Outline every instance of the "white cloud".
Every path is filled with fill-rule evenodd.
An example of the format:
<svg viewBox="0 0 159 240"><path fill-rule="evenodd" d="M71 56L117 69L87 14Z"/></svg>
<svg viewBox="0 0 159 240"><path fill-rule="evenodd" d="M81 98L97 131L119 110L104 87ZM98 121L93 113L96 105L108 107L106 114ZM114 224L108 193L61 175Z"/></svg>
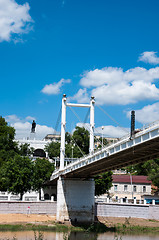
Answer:
<svg viewBox="0 0 159 240"><path fill-rule="evenodd" d="M142 109L138 110L135 111L135 117L137 121L143 124L151 123L157 120L159 120L159 102L155 103L151 105L144 106ZM128 112L126 113L128 118L130 119L130 114L131 116L130 112Z"/></svg>
<svg viewBox="0 0 159 240"><path fill-rule="evenodd" d="M10 115L5 117L6 121L9 122L10 126L14 127L16 131L16 135L15 138L17 139L30 138L30 134L32 125L32 123L28 121L31 121L36 118L30 117L31 116L24 118L26 119L21 119L19 118L15 115ZM45 125L41 125L37 124L36 126L36 130L35 137L37 139L41 139L41 140L48 134L54 133L54 129Z"/></svg>
<svg viewBox="0 0 159 240"><path fill-rule="evenodd" d="M36 118L31 116L27 116L25 119L29 121L37 120L36 119Z"/></svg>
<svg viewBox="0 0 159 240"><path fill-rule="evenodd" d="M31 26L30 23L33 22L33 21L29 13L30 8L28 3L26 3L22 5L18 4L15 0L0 0L0 42L5 41L10 41L13 37L15 34L19 36L20 34L25 33L26 33L31 30ZM16 40L17 42L17 37Z"/></svg>
<svg viewBox="0 0 159 240"><path fill-rule="evenodd" d="M149 69L149 70L139 67L133 68L135 69L130 69L124 72L123 69L119 68L107 67L108 68L96 69L92 71L85 72L80 82L81 85L87 88L90 88L91 95L95 96L97 104L103 105L104 104L117 104L124 105L144 100L159 100L159 90L154 83L155 79L159 79L159 67ZM73 97L78 101L82 102L79 92ZM86 94L86 88L84 93ZM88 93L87 96L88 98Z"/></svg>
<svg viewBox="0 0 159 240"><path fill-rule="evenodd" d="M122 128L117 126L117 127L110 125L106 125L108 126L102 126L104 127L102 131L102 127L97 127L95 130L95 131L98 135L99 133L104 135L105 136L110 137L119 138L129 133L130 130L127 128Z"/></svg>
<svg viewBox="0 0 159 240"><path fill-rule="evenodd" d="M146 63L155 64L159 64L159 57L156 56L156 53L158 52L149 51L151 52L146 51L148 52L144 52L140 55L139 60L140 61L142 61Z"/></svg>
<svg viewBox="0 0 159 240"><path fill-rule="evenodd" d="M44 94L51 95L56 95L60 93L61 89L61 88L65 83L69 83L72 81L69 79L61 79L60 81L56 83L54 82L53 84L45 85L43 89L40 91L43 92Z"/></svg>
<svg viewBox="0 0 159 240"><path fill-rule="evenodd" d="M106 137L110 137L119 138L129 133L131 131L127 128L123 128L118 126L117 127L110 125L106 125L108 126L103 126L100 127L95 128L94 132L96 133L94 134L101 135L99 134L103 135L102 134ZM83 127L87 130L89 131L90 129L90 124L88 123L77 123L77 126L82 127ZM75 130L74 128L73 132ZM103 131L102 128L102 127L103 127Z"/></svg>
<svg viewBox="0 0 159 240"><path fill-rule="evenodd" d="M80 103L87 103L91 100L90 99L88 96L87 89L85 88L83 89L79 89L77 93L72 97L68 97L68 100L74 100Z"/></svg>
<svg viewBox="0 0 159 240"><path fill-rule="evenodd" d="M11 121L11 123L20 121L20 120L17 116L13 114L14 115L9 115L5 117L5 120L10 123Z"/></svg>

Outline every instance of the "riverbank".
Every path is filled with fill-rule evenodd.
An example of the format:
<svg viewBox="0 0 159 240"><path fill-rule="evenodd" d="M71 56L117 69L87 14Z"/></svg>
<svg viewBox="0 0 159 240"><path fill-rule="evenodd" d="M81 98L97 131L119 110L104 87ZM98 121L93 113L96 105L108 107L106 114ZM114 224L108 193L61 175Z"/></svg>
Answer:
<svg viewBox="0 0 159 240"><path fill-rule="evenodd" d="M66 224L57 224L55 221L55 216L48 215L24 214L0 214L0 231L22 231L26 230L49 231L85 231L104 232L108 231L115 232L129 232L133 233L140 232L152 232L159 233L159 221L157 220L152 220L133 218L120 218L108 217L104 218L102 217L98 218L98 221L96 221L96 224L75 226Z"/></svg>

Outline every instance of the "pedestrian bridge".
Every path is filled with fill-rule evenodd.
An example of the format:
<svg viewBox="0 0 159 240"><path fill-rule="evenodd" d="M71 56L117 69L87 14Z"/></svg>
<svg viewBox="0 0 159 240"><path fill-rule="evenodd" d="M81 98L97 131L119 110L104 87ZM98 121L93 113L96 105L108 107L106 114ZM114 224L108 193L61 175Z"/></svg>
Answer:
<svg viewBox="0 0 159 240"><path fill-rule="evenodd" d="M77 104L67 103L66 94L63 95L62 104L61 129L60 167L60 168L53 173L49 182L53 185L57 185L57 214L56 216L58 221L70 221L90 222L94 221L94 209L95 205L94 200L95 186L93 177L96 175L106 171L115 169L148 160L154 158L159 157L159 122L152 123L147 127L140 131L136 132L135 129L135 116L134 111L132 111L131 122L131 134L124 137L117 142L94 152L94 108L95 102L94 97L91 97L90 104ZM90 108L90 134L89 155L82 157L64 167L65 153L65 139L66 117L66 107L85 107Z"/></svg>
<svg viewBox="0 0 159 240"><path fill-rule="evenodd" d="M86 179L87 178L92 177L103 172L124 167L125 166L149 160L154 158L159 157L159 122L154 122L146 128L135 134L134 138L130 140L130 136L128 135L124 137L114 144L107 146L100 150L95 152L94 154L90 154L82 158L76 159L78 160L74 162L65 166L63 170L57 170L52 174L51 181L58 179L61 175L65 178L82 178Z"/></svg>

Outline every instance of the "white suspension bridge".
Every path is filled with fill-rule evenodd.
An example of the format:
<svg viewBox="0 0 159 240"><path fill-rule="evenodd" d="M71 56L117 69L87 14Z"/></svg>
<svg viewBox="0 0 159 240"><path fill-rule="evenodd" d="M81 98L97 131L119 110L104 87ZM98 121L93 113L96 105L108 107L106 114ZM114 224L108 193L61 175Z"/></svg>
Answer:
<svg viewBox="0 0 159 240"><path fill-rule="evenodd" d="M60 168L55 171L52 175L50 181L51 184L57 184L57 220L62 221L70 220L73 221L82 221L89 222L94 220L94 182L93 177L98 174L106 171L116 169L128 165L138 163L142 161L146 161L150 159L159 157L159 122L155 122L139 132L135 133L135 129L132 129L131 136L130 134L115 143L105 147L98 151L94 152L94 109L95 101L93 97L91 97L90 104L81 104L67 103L66 95L63 95L62 104L61 129L61 137L60 160ZM64 166L65 154L65 140L66 118L66 106L73 107L85 107L90 108L90 136L89 155L83 157L78 159L74 162Z"/></svg>

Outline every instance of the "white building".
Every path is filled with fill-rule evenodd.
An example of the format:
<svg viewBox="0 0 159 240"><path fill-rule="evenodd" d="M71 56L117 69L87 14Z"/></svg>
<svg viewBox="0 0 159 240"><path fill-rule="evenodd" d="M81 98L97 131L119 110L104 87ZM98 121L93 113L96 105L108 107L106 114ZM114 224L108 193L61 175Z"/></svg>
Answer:
<svg viewBox="0 0 159 240"><path fill-rule="evenodd" d="M147 176L126 175L122 174L123 175L118 175L117 174L113 175L113 180L111 189L109 191L110 196L115 200L121 199L121 198L126 201L126 199L132 199L137 198L135 199L140 200L142 199L144 195L151 195L151 186L152 182L147 179Z"/></svg>

